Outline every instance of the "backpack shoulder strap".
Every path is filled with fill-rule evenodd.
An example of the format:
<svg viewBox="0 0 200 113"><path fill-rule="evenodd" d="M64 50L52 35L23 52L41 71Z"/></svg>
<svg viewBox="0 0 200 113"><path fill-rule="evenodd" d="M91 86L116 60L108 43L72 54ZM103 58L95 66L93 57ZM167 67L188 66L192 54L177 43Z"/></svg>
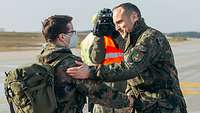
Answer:
<svg viewBox="0 0 200 113"><path fill-rule="evenodd" d="M70 54L63 54L59 56L56 61L55 61L51 64L50 64L53 68L54 66L54 69L64 60L70 57L72 58L72 55Z"/></svg>
<svg viewBox="0 0 200 113"><path fill-rule="evenodd" d="M59 53L60 53L59 57L57 58L56 59L56 60L50 65L54 67L54 69L64 60L68 58L74 58L75 60L75 57L69 49L60 49L54 52Z"/></svg>
<svg viewBox="0 0 200 113"><path fill-rule="evenodd" d="M9 91L8 84L7 81L4 85L4 89L6 98L9 105L10 111L11 113L15 113L14 109L13 104L9 97L11 97L9 95ZM8 76L7 72L5 72L5 75Z"/></svg>

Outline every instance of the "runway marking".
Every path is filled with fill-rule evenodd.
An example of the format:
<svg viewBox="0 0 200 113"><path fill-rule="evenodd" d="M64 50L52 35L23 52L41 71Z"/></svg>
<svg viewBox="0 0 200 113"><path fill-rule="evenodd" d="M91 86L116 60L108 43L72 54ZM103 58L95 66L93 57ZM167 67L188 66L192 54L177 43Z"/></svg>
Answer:
<svg viewBox="0 0 200 113"><path fill-rule="evenodd" d="M196 88L200 88L200 82L180 82L180 86L183 87L189 87Z"/></svg>
<svg viewBox="0 0 200 113"><path fill-rule="evenodd" d="M200 95L200 82L180 82L180 85L182 89L183 94L186 95ZM189 88L194 88L192 89L187 89ZM194 89L195 88L197 89Z"/></svg>
<svg viewBox="0 0 200 113"><path fill-rule="evenodd" d="M200 95L200 91L190 90L184 90L183 88L182 93L185 95Z"/></svg>

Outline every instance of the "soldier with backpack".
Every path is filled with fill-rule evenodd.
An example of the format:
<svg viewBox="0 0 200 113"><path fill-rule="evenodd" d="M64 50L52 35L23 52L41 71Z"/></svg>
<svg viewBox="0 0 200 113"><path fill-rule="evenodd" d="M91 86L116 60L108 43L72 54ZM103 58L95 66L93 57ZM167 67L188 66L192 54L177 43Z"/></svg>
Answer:
<svg viewBox="0 0 200 113"><path fill-rule="evenodd" d="M72 19L72 17L68 16L59 15L55 15L55 16L50 17L43 22L43 27L42 32L47 42L46 46L41 53L39 60L42 63L46 64L50 64L55 70L55 90L57 98L59 102L58 106L59 105L63 105L66 110L65 112L69 113L69 111L73 113L74 113L74 111L78 112L82 111L84 103L85 103L85 95L92 95L90 94L97 96L96 103L100 103L101 104L110 106L111 102L108 101L114 101L113 102L114 106L116 106L121 107L126 106L122 104L126 103L128 106L127 101L129 100L121 101L118 97L118 100L115 96L116 100L111 100L114 98L113 97L109 100L107 94L109 94L111 89L104 84L92 81L83 81L72 79L71 77L67 76L65 70L69 67L77 66L76 65L75 61L81 61L80 57L78 57L72 54L69 48L75 47L77 43L77 38L76 31L73 30ZM120 101L121 102L116 103L116 101ZM116 105L120 103L120 106ZM94 98L93 96L91 97Z"/></svg>
<svg viewBox="0 0 200 113"><path fill-rule="evenodd" d="M11 113L15 113L15 111L18 113L81 113L85 103L85 97L88 96L93 99L93 102L103 105L117 108L126 107L130 105L132 101L129 101L129 97L117 91L112 89L99 81L87 80L77 80L72 78L66 74L66 69L70 67L77 66L75 61L81 61L81 59L73 54L69 48L74 47L76 44L77 38L76 33L73 29L72 21L72 17L64 15L55 15L47 18L43 23L42 32L46 41L47 42L38 58L40 62L28 66L22 67L9 71L6 75L4 83L5 91L7 99L11 109ZM121 94L116 96L116 93Z"/></svg>

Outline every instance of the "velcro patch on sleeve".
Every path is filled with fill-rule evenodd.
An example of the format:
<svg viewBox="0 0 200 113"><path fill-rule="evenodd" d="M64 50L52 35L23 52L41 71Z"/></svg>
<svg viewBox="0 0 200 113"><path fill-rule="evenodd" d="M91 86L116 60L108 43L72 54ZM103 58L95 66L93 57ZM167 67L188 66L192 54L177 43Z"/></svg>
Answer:
<svg viewBox="0 0 200 113"><path fill-rule="evenodd" d="M143 60L144 59L144 55L147 49L145 48L147 47L141 46L136 46L138 47L134 47L131 52L131 58L130 56L131 60L132 61L137 63Z"/></svg>

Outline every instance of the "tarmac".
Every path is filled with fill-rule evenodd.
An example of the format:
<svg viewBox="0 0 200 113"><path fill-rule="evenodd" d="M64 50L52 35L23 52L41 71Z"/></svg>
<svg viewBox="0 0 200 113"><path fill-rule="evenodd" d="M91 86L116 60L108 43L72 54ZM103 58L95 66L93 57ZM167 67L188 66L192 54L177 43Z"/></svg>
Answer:
<svg viewBox="0 0 200 113"><path fill-rule="evenodd" d="M200 102L200 56L200 39L190 39L189 41L173 43L171 43L172 50L174 54L176 66L178 70L180 83L181 84L181 88L184 94L186 101L188 112L189 113L200 113L200 106L199 108ZM36 57L39 53L38 49L33 51L20 51L4 52L0 52L0 113L9 113L9 108L4 95L3 86L4 72L23 64L28 64L36 61ZM79 56L80 54L80 50L78 49L72 49L73 53ZM87 113L87 109L85 108L83 113Z"/></svg>

